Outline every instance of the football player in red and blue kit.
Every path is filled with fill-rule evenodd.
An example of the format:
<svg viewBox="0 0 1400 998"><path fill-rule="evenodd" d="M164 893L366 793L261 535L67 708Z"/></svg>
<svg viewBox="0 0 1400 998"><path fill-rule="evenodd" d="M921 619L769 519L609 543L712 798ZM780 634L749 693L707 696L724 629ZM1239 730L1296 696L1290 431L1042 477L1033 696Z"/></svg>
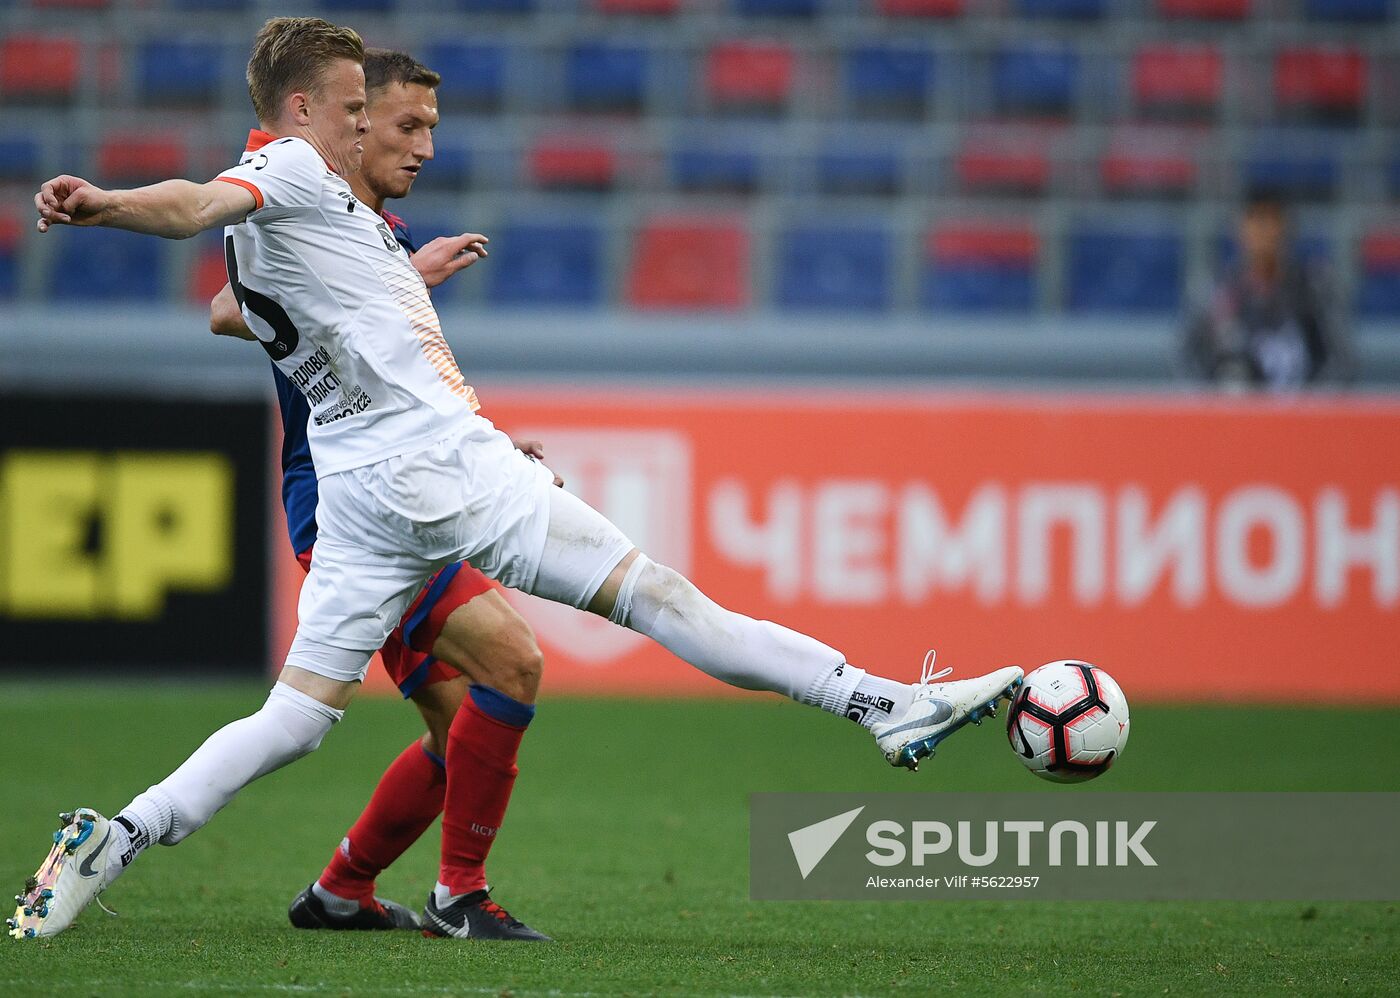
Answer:
<svg viewBox="0 0 1400 998"><path fill-rule="evenodd" d="M494 583L469 565L457 562L434 575L380 651L388 676L422 713L428 732L408 747L386 771L364 812L350 829L320 877L293 901L288 916L300 928L382 929L419 927L418 917L406 907L374 897L375 877L420 837L443 810L447 793L470 800L474 820L443 825L443 882L468 899L461 914L475 938L545 939L490 900L483 865L505 811L516 773L515 757L522 734L532 717L543 658L527 623L508 605ZM432 152L432 129L437 120L435 89L441 77L403 53L369 49L364 63L371 130L365 137L362 171L349 180L359 200L379 213L431 288L486 255L486 238L477 232L436 239L419 251L404 220L383 210L384 199L405 196ZM311 410L305 396L273 365L283 426L282 495L291 547L308 572L316 538L317 478L306 433ZM229 286L212 303L211 328L219 334L251 338ZM448 766L449 745L474 761L460 781ZM521 440L516 446L533 457L543 457L539 442Z"/></svg>

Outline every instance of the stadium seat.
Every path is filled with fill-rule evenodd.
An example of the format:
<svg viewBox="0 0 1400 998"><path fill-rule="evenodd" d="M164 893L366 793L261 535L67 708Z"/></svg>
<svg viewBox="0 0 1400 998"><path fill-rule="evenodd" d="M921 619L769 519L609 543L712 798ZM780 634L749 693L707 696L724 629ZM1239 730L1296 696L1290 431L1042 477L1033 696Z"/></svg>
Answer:
<svg viewBox="0 0 1400 998"><path fill-rule="evenodd" d="M1370 232L1362 239L1359 256L1360 268L1356 301L1356 308L1359 315L1371 318L1400 318L1400 230Z"/></svg>
<svg viewBox="0 0 1400 998"><path fill-rule="evenodd" d="M1192 193L1196 185L1198 173L1193 137L1179 130L1124 128L1114 134L1100 163L1101 182L1106 193L1118 196L1158 196L1179 197Z"/></svg>
<svg viewBox="0 0 1400 998"><path fill-rule="evenodd" d="M671 16L680 10L680 0L596 0L595 7L602 14L642 16L650 17L659 16Z"/></svg>
<svg viewBox="0 0 1400 998"><path fill-rule="evenodd" d="M780 235L776 304L782 309L884 312L891 307L892 271L890 236L882 227L821 224L795 227L786 230Z"/></svg>
<svg viewBox="0 0 1400 998"><path fill-rule="evenodd" d="M424 51L425 64L442 75L442 81L437 89L438 100L445 106L483 110L496 110L504 98L508 49L504 45L479 43L445 43L428 46Z"/></svg>
<svg viewBox="0 0 1400 998"><path fill-rule="evenodd" d="M899 193L904 186L903 165L897 151L891 148L882 148L878 144L852 139L830 143L816 158L816 178L818 189L826 194L849 194L890 195Z"/></svg>
<svg viewBox="0 0 1400 998"><path fill-rule="evenodd" d="M671 170L672 184L682 191L705 192L753 193L758 188L760 180L759 156L752 149L740 144L686 144L676 149L671 156Z"/></svg>
<svg viewBox="0 0 1400 998"><path fill-rule="evenodd" d="M111 0L31 0L32 5L36 8L63 8L79 10L97 10L110 6Z"/></svg>
<svg viewBox="0 0 1400 998"><path fill-rule="evenodd" d="M20 260L21 256L20 246L27 221L23 222L16 216L8 214L0 214L0 299L14 298L18 294Z"/></svg>
<svg viewBox="0 0 1400 998"><path fill-rule="evenodd" d="M527 168L533 185L541 188L603 191L611 189L616 178L617 158L613 149L602 140L596 138L561 136L553 137L547 136L538 140L527 153Z"/></svg>
<svg viewBox="0 0 1400 998"><path fill-rule="evenodd" d="M166 0L170 7L182 10L217 11L239 11L250 9L257 0Z"/></svg>
<svg viewBox="0 0 1400 998"><path fill-rule="evenodd" d="M1066 289L1068 309L1073 312L1108 312L1141 313L1172 312L1180 307L1183 266L1181 237L1177 233L1138 227L1109 229L1087 227L1074 230L1069 237Z"/></svg>
<svg viewBox="0 0 1400 998"><path fill-rule="evenodd" d="M184 176L188 163L188 153L182 139L172 136L144 136L136 134L119 134L110 136L101 143L97 151L97 171L102 180L129 183L144 183Z"/></svg>
<svg viewBox="0 0 1400 998"><path fill-rule="evenodd" d="M1251 0L1157 0L1157 10L1160 15L1170 18L1215 21L1228 21L1243 20L1251 15Z"/></svg>
<svg viewBox="0 0 1400 998"><path fill-rule="evenodd" d="M1279 110L1285 114L1303 114L1354 121L1361 112L1367 93L1367 60L1360 51L1349 48L1298 47L1281 50L1275 58L1274 90Z"/></svg>
<svg viewBox="0 0 1400 998"><path fill-rule="evenodd" d="M509 223L493 234L487 297L493 304L517 306L585 306L598 304L602 298L602 235L593 224L530 223Z"/></svg>
<svg viewBox="0 0 1400 998"><path fill-rule="evenodd" d="M951 18L960 17L964 12L964 0L874 0L876 12L884 16L900 18Z"/></svg>
<svg viewBox="0 0 1400 998"><path fill-rule="evenodd" d="M137 56L138 89L143 102L161 104L202 104L210 102L219 95L224 77L224 48L217 43L195 42L153 41L142 45Z"/></svg>
<svg viewBox="0 0 1400 998"><path fill-rule="evenodd" d="M567 54L566 83L570 105L575 110L627 111L632 112L640 110L645 102L648 72L648 51L641 47L589 43L573 46Z"/></svg>
<svg viewBox="0 0 1400 998"><path fill-rule="evenodd" d="M32 139L17 137L0 137L0 181L28 181L39 179L40 163L40 151L38 143Z"/></svg>
<svg viewBox="0 0 1400 998"><path fill-rule="evenodd" d="M216 230L199 236L199 244L187 278L186 295L191 304L207 308L210 302L222 289L228 280L222 230Z"/></svg>
<svg viewBox="0 0 1400 998"><path fill-rule="evenodd" d="M159 297L162 291L161 260L162 240L123 230L103 228L88 228L81 230L59 230L56 257L50 269L48 282L51 298L64 300L85 299L147 300Z"/></svg>
<svg viewBox="0 0 1400 998"><path fill-rule="evenodd" d="M752 17L810 18L817 14L819 7L818 0L734 0L734 11L743 16Z"/></svg>
<svg viewBox="0 0 1400 998"><path fill-rule="evenodd" d="M1044 193L1052 176L1051 161L1047 151L1048 137L1041 133L1002 132L975 130L966 135L954 161L954 168L961 190L971 193L1036 195Z"/></svg>
<svg viewBox="0 0 1400 998"><path fill-rule="evenodd" d="M856 114L892 114L918 117L924 115L935 78L936 63L933 56L926 48L889 45L866 45L850 49L844 56L847 95Z"/></svg>
<svg viewBox="0 0 1400 998"><path fill-rule="evenodd" d="M1145 46L1135 54L1132 64L1132 90L1136 107L1147 116L1170 118L1203 118L1213 116L1218 109L1223 90L1224 60L1216 47L1206 44L1166 44Z"/></svg>
<svg viewBox="0 0 1400 998"><path fill-rule="evenodd" d="M1386 168L1386 185L1391 199L1400 199L1400 152L1396 152L1390 160Z"/></svg>
<svg viewBox="0 0 1400 998"><path fill-rule="evenodd" d="M434 158L421 170L413 190L461 190L469 187L472 179L473 161L470 149L460 144L437 139L434 144Z"/></svg>
<svg viewBox="0 0 1400 998"><path fill-rule="evenodd" d="M1063 46L1046 44L1004 49L996 54L993 75L994 108L1001 114L1062 116L1068 114L1074 102L1079 65L1077 52Z"/></svg>
<svg viewBox="0 0 1400 998"><path fill-rule="evenodd" d="M927 234L921 277L921 304L925 309L976 312L1029 311L1036 302L1036 269L1039 246L1035 231L1025 225L983 222L951 223L941 225Z"/></svg>
<svg viewBox="0 0 1400 998"><path fill-rule="evenodd" d="M324 11L331 12L358 12L385 13L393 11L396 6L395 0L319 0L319 4Z"/></svg>
<svg viewBox="0 0 1400 998"><path fill-rule="evenodd" d="M458 4L461 10L470 13L512 15L523 15L532 13L535 9L535 0L458 0Z"/></svg>
<svg viewBox="0 0 1400 998"><path fill-rule="evenodd" d="M1259 140L1243 164L1245 190L1268 190L1285 197L1299 199L1329 199L1336 193L1340 178L1340 167L1336 148L1317 142L1301 142L1284 133L1276 136L1267 136Z"/></svg>
<svg viewBox="0 0 1400 998"><path fill-rule="evenodd" d="M790 48L780 43L730 41L717 44L707 54L705 69L705 89L711 103L718 108L736 110L778 110L785 106L791 94L795 72L795 57Z"/></svg>
<svg viewBox="0 0 1400 998"><path fill-rule="evenodd" d="M1071 20L1091 20L1103 17L1106 12L1107 5L1106 0L1017 0L1016 9L1023 18L1053 18Z"/></svg>
<svg viewBox="0 0 1400 998"><path fill-rule="evenodd" d="M626 283L626 301L631 307L649 310L739 310L749 303L749 235L740 221L706 216L655 216L645 223L636 236Z"/></svg>
<svg viewBox="0 0 1400 998"><path fill-rule="evenodd" d="M1385 22L1391 18L1391 0L1304 0L1304 14L1311 21Z"/></svg>
<svg viewBox="0 0 1400 998"><path fill-rule="evenodd" d="M60 101L72 98L77 88L80 69L80 44L77 39L58 35L14 34L0 42L0 96L39 101Z"/></svg>

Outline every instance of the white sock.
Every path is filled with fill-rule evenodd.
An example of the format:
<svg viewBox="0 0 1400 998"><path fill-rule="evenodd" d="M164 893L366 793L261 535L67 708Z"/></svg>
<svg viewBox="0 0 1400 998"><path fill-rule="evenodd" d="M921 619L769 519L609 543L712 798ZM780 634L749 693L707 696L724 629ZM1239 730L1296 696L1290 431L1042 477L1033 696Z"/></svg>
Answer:
<svg viewBox="0 0 1400 998"><path fill-rule="evenodd" d="M452 903L461 898L467 896L466 894L454 894L448 886L439 881L435 884L434 891L434 903L439 908L443 908L448 906Z"/></svg>
<svg viewBox="0 0 1400 998"><path fill-rule="evenodd" d="M718 606L678 573L640 555L624 579L617 603L626 610L614 612L612 619L650 637L687 662L719 680L744 689L767 690L868 725L889 716L883 701L897 711L901 702L907 707L911 694L902 684L872 676L846 662L843 654L812 638L768 621L758 621ZM864 683L870 702L852 702Z"/></svg>
<svg viewBox="0 0 1400 998"><path fill-rule="evenodd" d="M359 899L349 898L343 898L324 888L318 881L313 883L311 888L312 892L322 903L330 914L340 916L354 916L360 908Z"/></svg>
<svg viewBox="0 0 1400 998"><path fill-rule="evenodd" d="M342 713L280 682L275 685L260 711L231 723L210 736L174 773L136 798L117 817L128 819L138 831L131 839L133 858L155 841L172 846L201 827L244 786L315 749Z"/></svg>

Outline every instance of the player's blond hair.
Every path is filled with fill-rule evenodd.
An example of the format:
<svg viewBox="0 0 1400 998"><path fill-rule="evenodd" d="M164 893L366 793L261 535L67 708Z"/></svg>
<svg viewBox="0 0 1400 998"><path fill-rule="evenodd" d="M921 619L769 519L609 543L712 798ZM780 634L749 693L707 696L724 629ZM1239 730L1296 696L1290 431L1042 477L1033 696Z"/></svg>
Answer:
<svg viewBox="0 0 1400 998"><path fill-rule="evenodd" d="M254 111L260 123L271 123L278 118L282 101L291 93L318 93L327 69L336 61L346 59L363 64L365 51L361 38L353 29L334 25L324 19L312 17L274 17L265 23L256 36L247 69L247 80Z"/></svg>

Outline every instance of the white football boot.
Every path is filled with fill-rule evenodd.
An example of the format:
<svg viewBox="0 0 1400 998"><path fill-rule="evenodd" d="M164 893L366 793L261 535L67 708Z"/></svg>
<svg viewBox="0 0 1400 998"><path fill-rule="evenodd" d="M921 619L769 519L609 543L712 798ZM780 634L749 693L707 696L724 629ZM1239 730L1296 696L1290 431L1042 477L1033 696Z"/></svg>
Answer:
<svg viewBox="0 0 1400 998"><path fill-rule="evenodd" d="M916 770L921 759L931 756L942 741L968 723L980 724L985 717L995 715L998 699L1004 697L1010 700L1023 680L1023 671L1018 667L1006 667L976 678L938 683L934 681L952 673L951 667L932 672L936 654L931 650L925 658L920 680L909 708L903 715L888 722L874 724L871 729L881 750L891 765Z"/></svg>
<svg viewBox="0 0 1400 998"><path fill-rule="evenodd" d="M76 918L108 884L109 862L113 848L113 830L108 820L90 808L60 814L61 828L54 833L52 850L36 873L27 880L23 893L16 896L17 906L14 917L7 920L8 934L16 939L54 936L68 928Z"/></svg>

